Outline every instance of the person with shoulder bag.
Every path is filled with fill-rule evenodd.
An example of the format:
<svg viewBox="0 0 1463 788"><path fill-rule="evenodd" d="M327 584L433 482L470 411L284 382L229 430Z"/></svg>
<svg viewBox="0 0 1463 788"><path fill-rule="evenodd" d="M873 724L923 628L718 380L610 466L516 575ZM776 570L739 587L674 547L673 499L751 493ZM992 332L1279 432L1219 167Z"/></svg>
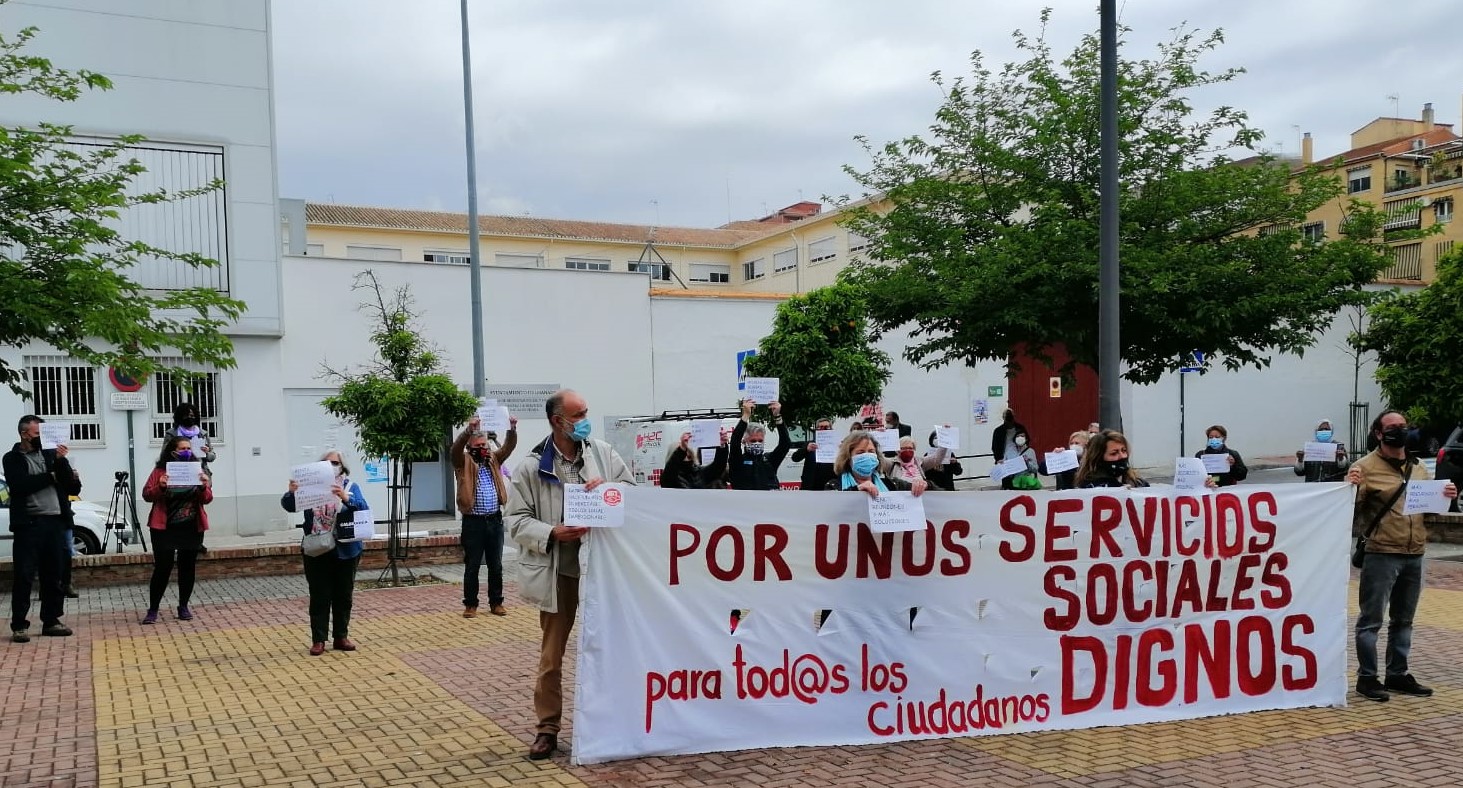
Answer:
<svg viewBox="0 0 1463 788"><path fill-rule="evenodd" d="M176 616L179 621L193 620L194 616L189 606L196 575L196 564L208 523L205 506L213 501L211 477L203 470L189 438L174 435L167 440L156 463L143 488L142 497L153 505L148 520L154 555L154 569L150 583L149 608L141 623L147 625L157 624L159 608L175 563L178 571L178 604ZM166 471L168 463L189 463L191 478L170 478Z"/></svg>
<svg viewBox="0 0 1463 788"><path fill-rule="evenodd" d="M309 589L309 605L312 647L309 651L310 656L320 656L325 651L327 631L333 632L334 650L353 651L358 647L348 638L356 571L363 549L361 541L339 541L336 537L337 524L353 522L355 511L369 509L359 485L348 478L348 470L337 451L328 451L321 457L336 469L336 478L331 490L337 499L304 511L303 522L298 526L306 532L302 544L304 569ZM295 493L298 485L291 479L288 492L282 496L281 503L285 511L296 512Z"/></svg>

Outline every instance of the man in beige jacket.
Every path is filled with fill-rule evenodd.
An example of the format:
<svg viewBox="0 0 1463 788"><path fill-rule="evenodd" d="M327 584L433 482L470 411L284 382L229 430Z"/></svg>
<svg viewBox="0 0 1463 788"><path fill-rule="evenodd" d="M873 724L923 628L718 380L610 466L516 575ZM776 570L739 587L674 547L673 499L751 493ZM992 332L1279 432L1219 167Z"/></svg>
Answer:
<svg viewBox="0 0 1463 788"><path fill-rule="evenodd" d="M506 508L507 490L500 467L512 453L517 443L517 417L512 417L505 442L495 450L489 445L491 435L480 430L480 419L475 415L451 446L450 460L455 472L457 506L462 516L461 540L465 559L463 614L465 618L476 618L479 606L479 573L485 557L488 565L489 607L493 615L504 616L502 553L504 541L503 512Z"/></svg>
<svg viewBox="0 0 1463 788"><path fill-rule="evenodd" d="M557 750L562 713L562 661L579 602L580 548L588 529L563 525L564 484L581 483L590 490L607 481L634 484L632 472L609 444L591 439L587 402L573 390L560 390L547 400L545 409L552 428L551 435L534 448L514 472L506 519L511 536L519 547L518 585L522 599L539 607L542 644L534 701L538 732L528 758L541 761Z"/></svg>

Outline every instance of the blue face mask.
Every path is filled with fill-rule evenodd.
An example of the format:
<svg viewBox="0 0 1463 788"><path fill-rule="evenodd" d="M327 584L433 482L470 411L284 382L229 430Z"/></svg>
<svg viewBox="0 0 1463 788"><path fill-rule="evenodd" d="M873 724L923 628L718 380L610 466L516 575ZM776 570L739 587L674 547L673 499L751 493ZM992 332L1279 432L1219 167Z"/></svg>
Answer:
<svg viewBox="0 0 1463 788"><path fill-rule="evenodd" d="M588 440L591 433L592 425L588 418L584 418L574 423L571 435L574 440L582 442Z"/></svg>
<svg viewBox="0 0 1463 788"><path fill-rule="evenodd" d="M861 477L871 477L878 468L879 464L879 460L878 456L872 453L861 453L854 456L851 461L851 469L854 474Z"/></svg>
<svg viewBox="0 0 1463 788"><path fill-rule="evenodd" d="M1315 433L1316 442L1327 442L1331 441L1333 434L1333 430L1317 430Z"/></svg>
<svg viewBox="0 0 1463 788"><path fill-rule="evenodd" d="M1208 439L1207 444L1210 449L1219 449L1223 447L1224 443L1223 438L1212 437Z"/></svg>

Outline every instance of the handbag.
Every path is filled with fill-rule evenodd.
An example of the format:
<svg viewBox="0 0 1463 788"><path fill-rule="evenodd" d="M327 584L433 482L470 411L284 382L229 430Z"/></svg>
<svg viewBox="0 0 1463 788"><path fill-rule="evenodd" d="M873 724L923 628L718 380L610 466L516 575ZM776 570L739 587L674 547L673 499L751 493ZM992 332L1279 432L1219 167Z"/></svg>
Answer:
<svg viewBox="0 0 1463 788"><path fill-rule="evenodd" d="M1012 488L1019 490L1042 490L1042 485L1040 479L1034 474L1029 472L1025 472L1015 477L1012 481Z"/></svg>
<svg viewBox="0 0 1463 788"><path fill-rule="evenodd" d="M310 557L319 557L333 550L336 545L335 536L331 530L319 532L313 532L303 537L301 544L303 554Z"/></svg>
<svg viewBox="0 0 1463 788"><path fill-rule="evenodd" d="M336 541L344 542L355 539L354 510L344 506L337 513L334 535Z"/></svg>
<svg viewBox="0 0 1463 788"><path fill-rule="evenodd" d="M1367 529L1361 534L1357 535L1351 557L1351 565L1356 568L1362 568L1365 559L1367 542L1378 527L1382 518L1390 511L1407 486L1413 466L1410 460L1403 475L1403 482L1390 498L1384 506L1380 508Z"/></svg>

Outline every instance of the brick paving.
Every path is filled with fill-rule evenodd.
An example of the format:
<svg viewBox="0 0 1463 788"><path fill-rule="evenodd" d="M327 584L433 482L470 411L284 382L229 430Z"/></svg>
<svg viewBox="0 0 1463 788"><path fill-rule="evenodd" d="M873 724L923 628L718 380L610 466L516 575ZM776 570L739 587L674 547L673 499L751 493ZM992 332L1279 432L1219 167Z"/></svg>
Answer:
<svg viewBox="0 0 1463 788"><path fill-rule="evenodd" d="M0 752L0 786L363 786L430 785L492 786L879 785L886 788L982 785L1104 786L1455 786L1463 781L1463 564L1430 560L1414 647L1414 671L1439 691L1432 699L1398 697L1386 705L1353 700L1351 707L1279 711L1148 725L849 747L807 747L634 760L572 768L563 754L537 764L524 757L532 732L530 693L538 639L536 612L515 604L508 616L462 620L458 585L358 592L352 634L362 650L309 659L304 583L301 577L235 579L200 582L193 622L176 622L168 609L155 627L137 623L146 598L142 586L87 590L67 608L76 638L36 638L29 644L0 644L0 735L10 746ZM431 567L433 574L460 580L460 567ZM560 740L572 747L572 728Z"/></svg>

